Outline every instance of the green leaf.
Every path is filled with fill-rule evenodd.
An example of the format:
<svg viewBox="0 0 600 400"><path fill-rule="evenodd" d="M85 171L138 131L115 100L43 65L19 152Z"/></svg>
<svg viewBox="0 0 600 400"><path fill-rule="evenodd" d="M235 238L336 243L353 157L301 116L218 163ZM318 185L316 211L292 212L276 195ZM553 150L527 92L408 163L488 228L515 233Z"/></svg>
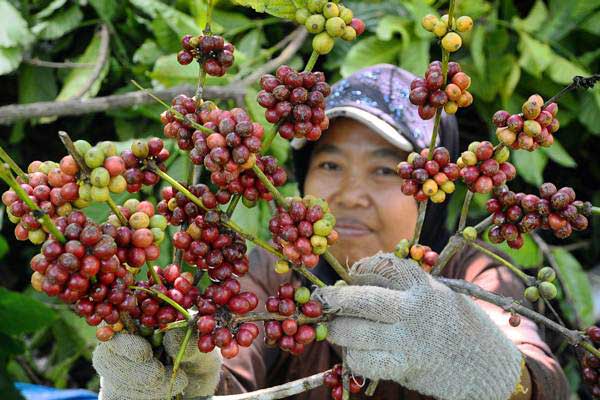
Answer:
<svg viewBox="0 0 600 400"><path fill-rule="evenodd" d="M248 59L253 59L257 57L260 51L262 46L266 40L264 33L261 29L257 28L249 31L240 41L236 46L245 54Z"/></svg>
<svg viewBox="0 0 600 400"><path fill-rule="evenodd" d="M548 11L546 6L542 0L537 0L531 10L529 14L525 19L521 19L517 17L514 17L512 23L515 28L519 30L531 33L535 32L541 28L543 24L547 22L548 18Z"/></svg>
<svg viewBox="0 0 600 400"><path fill-rule="evenodd" d="M414 38L407 44L402 46L402 49L399 58L401 68L420 76L423 75L426 70L429 63L429 52L431 43L429 40Z"/></svg>
<svg viewBox="0 0 600 400"><path fill-rule="evenodd" d="M542 151L552 160L562 166L569 168L573 168L577 166L576 162L569 154L559 142L555 138L553 145L547 148L541 148Z"/></svg>
<svg viewBox="0 0 600 400"><path fill-rule="evenodd" d="M536 267L541 265L543 261L543 256L534 240L527 234L523 234L524 243L522 248L517 250L510 247L505 242L501 244L493 244L493 246L509 255L519 267L528 268ZM489 241L486 233L485 238L489 243Z"/></svg>
<svg viewBox="0 0 600 400"><path fill-rule="evenodd" d="M0 321L4 321L0 326L0 332L8 334L14 334L31 333L53 322L56 317L56 313L51 309L41 302L23 294L17 292L13 292L0 287Z"/></svg>
<svg viewBox="0 0 600 400"><path fill-rule="evenodd" d="M551 250L551 251L556 260L558 269L561 277L561 284L572 300L576 312L584 327L591 325L595 322L593 298L589 279L579 262L570 252L558 247ZM561 306L566 302L560 302Z"/></svg>
<svg viewBox="0 0 600 400"><path fill-rule="evenodd" d="M403 43L396 41L391 41L387 42L379 40L378 38L373 36L360 41L353 46L347 55L345 61L340 70L343 78L365 67L381 63L393 63L396 58L397 54L401 49Z"/></svg>
<svg viewBox="0 0 600 400"><path fill-rule="evenodd" d="M49 68L45 68L28 65L23 65L18 75L19 81L19 103L30 103L44 101L52 101L57 95L58 89L53 69Z"/></svg>
<svg viewBox="0 0 600 400"><path fill-rule="evenodd" d="M105 21L111 21L114 17L118 9L119 5L116 0L89 0L90 4L96 11L101 18Z"/></svg>
<svg viewBox="0 0 600 400"><path fill-rule="evenodd" d="M176 54L171 54L162 56L157 59L150 76L152 79L156 80L164 86L169 87L184 84L191 84L195 83L198 77L198 73L197 68L191 68L187 66L183 66L178 63L176 59Z"/></svg>
<svg viewBox="0 0 600 400"><path fill-rule="evenodd" d="M525 150L519 150L512 153L513 160L519 174L526 182L538 186L543 183L543 172L544 168L547 163L548 158L544 153L537 151L529 152Z"/></svg>
<svg viewBox="0 0 600 400"><path fill-rule="evenodd" d="M29 31L27 23L16 8L7 0L0 0L0 13L2 22L0 24L0 52L5 48L24 46L30 44L33 39L33 35ZM0 59L0 74L2 74L2 64Z"/></svg>
<svg viewBox="0 0 600 400"><path fill-rule="evenodd" d="M180 39L175 31L170 27L168 23L161 15L158 15L152 20L151 25L152 31L156 40L156 42L160 48L164 53L176 53L181 50Z"/></svg>
<svg viewBox="0 0 600 400"><path fill-rule="evenodd" d="M592 133L596 135L600 135L600 87L597 87L592 90L588 90L586 93L580 94L582 99L580 107L578 109L578 118L580 122L584 124L587 129Z"/></svg>
<svg viewBox="0 0 600 400"><path fill-rule="evenodd" d="M169 6L158 0L129 0L131 4L132 4L151 17L152 18L156 18L158 14L163 18L172 29L177 33L178 37L182 37L186 34L198 35L202 34L201 29L191 16L181 12L174 8Z"/></svg>
<svg viewBox="0 0 600 400"><path fill-rule="evenodd" d="M56 10L60 9L67 1L68 0L53 0L53 1L49 3L46 7L34 15L34 18L37 20L45 19L46 18L53 14Z"/></svg>
<svg viewBox="0 0 600 400"><path fill-rule="evenodd" d="M551 79L555 82L561 84L567 84L571 83L574 76L588 76L589 72L566 59L562 57L555 55L555 56L548 68L547 72Z"/></svg>
<svg viewBox="0 0 600 400"><path fill-rule="evenodd" d="M541 77L541 73L545 71L550 65L552 63L556 56L550 47L545 43L543 43L535 39L525 32L519 32L519 42L518 46L521 56L519 60L519 65L528 72L538 78Z"/></svg>
<svg viewBox="0 0 600 400"><path fill-rule="evenodd" d="M5 237L2 235L0 235L0 259L1 259L7 254L9 250L9 246L7 241Z"/></svg>
<svg viewBox="0 0 600 400"><path fill-rule="evenodd" d="M292 1L286 0L233 0L233 2L242 6L253 8L256 12L266 13L280 18L284 18L294 20L295 17L296 7Z"/></svg>
<svg viewBox="0 0 600 400"><path fill-rule="evenodd" d="M163 54L154 40L146 39L142 45L137 49L133 56L133 62L147 65L151 65Z"/></svg>
<svg viewBox="0 0 600 400"><path fill-rule="evenodd" d="M51 40L59 38L65 34L77 28L83 19L83 14L78 5L73 5L67 9L56 14L49 19L38 23L32 27L32 31L39 39Z"/></svg>
<svg viewBox="0 0 600 400"><path fill-rule="evenodd" d="M600 18L600 11L599 11L594 14L590 15L583 23L579 25L579 28L595 35L600 35L600 24L598 24L598 22Z"/></svg>
<svg viewBox="0 0 600 400"><path fill-rule="evenodd" d="M0 363L1 365L1 360L6 358L11 355L17 355L23 353L25 350L24 344L21 340L12 337L0 332Z"/></svg>
<svg viewBox="0 0 600 400"><path fill-rule="evenodd" d="M86 68L75 68L71 70L65 79L61 90L56 99L60 101L69 99L79 92L82 86L88 82L93 72L94 67L88 67ZM77 58L77 63L88 63L95 64L99 56L101 43L100 33L96 33L91 40L83 54ZM101 72L88 91L80 97L87 98L94 97L100 89L102 82L108 71L109 63L105 62Z"/></svg>
<svg viewBox="0 0 600 400"><path fill-rule="evenodd" d="M513 93L519 82L521 75L521 69L518 63L513 63L505 84L500 90L501 98L502 96L503 103L506 103Z"/></svg>
<svg viewBox="0 0 600 400"><path fill-rule="evenodd" d="M486 62L484 50L484 45L486 33L485 30L485 26L477 25L473 31L471 44L470 49L474 64L480 75L485 75Z"/></svg>
<svg viewBox="0 0 600 400"><path fill-rule="evenodd" d="M22 59L22 53L21 49L17 48L8 48L0 47L0 75L7 74L17 69Z"/></svg>
<svg viewBox="0 0 600 400"><path fill-rule="evenodd" d="M376 34L379 39L385 41L393 40L392 39L395 33L401 33L403 40L409 42L410 40L410 35L408 29L409 21L405 18L395 15L386 15L380 20L376 30Z"/></svg>

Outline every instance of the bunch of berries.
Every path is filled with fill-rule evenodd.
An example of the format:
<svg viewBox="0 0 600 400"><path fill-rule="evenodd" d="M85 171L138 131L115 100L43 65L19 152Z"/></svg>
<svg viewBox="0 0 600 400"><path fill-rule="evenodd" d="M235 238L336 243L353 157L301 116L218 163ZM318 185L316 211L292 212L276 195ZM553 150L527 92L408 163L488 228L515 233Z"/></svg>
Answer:
<svg viewBox="0 0 600 400"><path fill-rule="evenodd" d="M396 245L394 253L398 258L405 258L409 256L412 259L417 262L424 271L429 273L437 263L439 258L439 254L431 249L429 246L418 244L412 246L408 239L403 239Z"/></svg>
<svg viewBox="0 0 600 400"><path fill-rule="evenodd" d="M506 111L502 110L496 112L493 117L492 121L497 128L496 135L500 142L514 149L521 149L532 151L540 147L549 147L553 144L554 140L553 134L558 131L560 124L557 118L558 106L556 103L551 103L545 106L542 96L534 94L522 105L522 114L510 114Z"/></svg>
<svg viewBox="0 0 600 400"><path fill-rule="evenodd" d="M165 230L167 226L167 220L164 216L156 214L154 207L150 202L146 201L139 202L137 199L128 199L120 209L122 215L127 221L126 225L122 226L121 222L117 216L113 214L109 215L108 222L102 226L103 233L107 234L114 238L118 246L117 255L121 263L127 263L130 267L139 268L148 261L153 261L159 258L160 254L160 243L165 239Z"/></svg>
<svg viewBox="0 0 600 400"><path fill-rule="evenodd" d="M551 229L557 238L564 239L570 236L573 230L580 231L585 230L588 225L588 219L591 215L591 203L576 200L576 193L571 187L564 187L557 190L556 186L551 183L545 183L539 187L540 198L537 205L537 210L541 217L541 227L544 229Z"/></svg>
<svg viewBox="0 0 600 400"><path fill-rule="evenodd" d="M450 162L450 155L448 150L443 147L438 147L433 152L432 160L428 160L429 149L423 149L420 154L414 152L408 155L407 161L400 162L397 167L397 172L403 179L401 187L402 192L408 196L413 196L418 201L425 201L429 198L433 203L441 203L446 199L446 195L454 192L455 188L454 182L459 176L459 167L455 164Z"/></svg>
<svg viewBox="0 0 600 400"><path fill-rule="evenodd" d="M330 86L325 81L323 72L298 72L288 66L280 66L277 70L275 76L267 74L261 77L260 82L262 89L257 96L258 104L267 109L265 115L267 121L274 124L279 123L278 133L285 139L291 140L293 137L304 138L311 141L315 141L319 139L323 130L327 129L329 125L329 119L325 115L325 99L331 92Z"/></svg>
<svg viewBox="0 0 600 400"><path fill-rule="evenodd" d="M166 138L176 139L178 146L181 150L190 150L194 147L194 142L192 138L195 130L190 123L200 123L199 109L197 107L195 99L181 94L171 100L172 109L164 111L160 116L161 122L163 125L163 133ZM212 102L205 102L199 108L201 109L212 108ZM200 131L198 134L202 134Z"/></svg>
<svg viewBox="0 0 600 400"><path fill-rule="evenodd" d="M526 288L524 295L526 299L533 303L542 298L546 300L553 300L557 295L558 291L554 283L553 283L556 278L556 272L550 267L543 267L538 271L536 284Z"/></svg>
<svg viewBox="0 0 600 400"><path fill-rule="evenodd" d="M186 35L181 40L182 49L177 55L178 62L182 65L188 65L196 58L201 65L203 69L208 75L215 76L223 76L226 72L234 63L234 46L230 43L225 41L223 37L216 35L202 35L198 36Z"/></svg>
<svg viewBox="0 0 600 400"><path fill-rule="evenodd" d="M516 176L516 169L508 160L510 153L508 149L502 146L495 150L493 145L489 141L476 142L470 144L467 151L463 152L457 161L460 171L460 175L470 191L477 193L490 193L493 188L503 186L508 181L513 180Z"/></svg>
<svg viewBox="0 0 600 400"><path fill-rule="evenodd" d="M279 207L269 223L269 229L273 236L275 246L278 250L282 250L285 258L294 264L303 264L308 268L314 268L319 260L319 255L324 253L329 245L334 244L339 234L334 230L335 218L329 211L329 207L325 201L307 195L304 199L296 198L289 200L289 205L286 209Z"/></svg>
<svg viewBox="0 0 600 400"><path fill-rule="evenodd" d="M471 86L471 79L466 73L462 72L460 65L455 62L448 62L447 83L444 87L444 78L442 70L442 63L439 61L434 61L429 65L424 78L417 78L411 82L409 98L412 104L417 105L419 115L422 119L427 120L434 117L438 108L443 107L447 114L455 114L459 107L464 108L470 106L473 101L473 97L467 89Z"/></svg>
<svg viewBox="0 0 600 400"><path fill-rule="evenodd" d="M286 319L265 321L265 341L268 346L276 346L295 355L301 354L307 345L315 340L321 341L327 337L327 327L324 323L315 324L311 322L303 321L307 318L311 319L322 317L324 308L320 302L310 299L310 290L305 287L294 288L290 283L284 283L278 289L277 296L269 296L266 302L267 311L287 318Z"/></svg>
<svg viewBox="0 0 600 400"><path fill-rule="evenodd" d="M332 371L327 372L324 376L324 385L331 389L331 396L333 400L341 400L343 396L343 381L342 376L343 370L341 364L337 364L333 366ZM365 382L364 378L351 375L349 378L349 392L353 394L357 394L361 392L361 391L364 386Z"/></svg>
<svg viewBox="0 0 600 400"><path fill-rule="evenodd" d="M170 264L163 269L157 266L152 267L160 281L158 283L149 275L149 280L137 282L136 286L157 291L163 294L184 308L189 309L198 301L200 294L199 289L193 285L194 281L193 276L190 272L182 272L179 266L175 264ZM139 319L140 324L145 327L152 328L164 328L166 324L184 319L184 316L180 313L171 305L155 297L146 291L140 290L136 290L135 294L139 305L140 313L134 317Z"/></svg>
<svg viewBox="0 0 600 400"><path fill-rule="evenodd" d="M309 0L305 8L299 8L296 12L295 18L297 23L305 25L308 32L315 34L312 44L313 50L322 55L327 54L333 49L335 42L335 38L341 37L343 40L352 41L364 32L365 28L364 22L358 18L354 18L352 10L336 2L327 2L327 0Z"/></svg>
<svg viewBox="0 0 600 400"><path fill-rule="evenodd" d="M600 359L586 351L583 356L582 361L582 373L583 379L587 384L591 386L592 395L594 399L600 398ZM591 326L586 331L588 338L597 346L600 342L600 327L596 326Z"/></svg>
<svg viewBox="0 0 600 400"><path fill-rule="evenodd" d="M526 233L531 232L540 227L542 222L542 218L538 212L538 206L539 198L534 195L528 195L511 191L505 186L501 186L493 190L493 198L487 201L486 206L488 212L493 215L492 220L493 225L488 233L488 237L491 242L497 244L504 242L506 240L508 245L512 248L518 249L522 247L523 243L522 233Z"/></svg>
<svg viewBox="0 0 600 400"><path fill-rule="evenodd" d="M124 175L127 185L127 191L131 193L138 192L143 185L153 186L160 180L159 176L148 168L149 165L158 167L162 171L166 170L165 162L170 155L169 151L165 148L162 140L158 138L151 138L146 141L142 140L135 140L131 145L131 150L125 150L120 154L125 164L126 169Z"/></svg>
<svg viewBox="0 0 600 400"><path fill-rule="evenodd" d="M52 219L67 215L73 210L73 206L81 206L79 199L79 187L76 182L75 175L65 174L55 162L47 161L43 163L39 161L35 161L29 164L27 176L28 183L24 183L18 176L17 180L21 187L33 202ZM47 235L38 219L41 215L31 209L13 190L9 189L2 194L2 202L6 207L7 214L11 222L16 224L14 232L18 240L29 240L35 244L41 244L46 240Z"/></svg>
<svg viewBox="0 0 600 400"><path fill-rule="evenodd" d="M458 51L462 45L462 38L459 33L462 33L471 31L473 26L473 21L471 17L467 16L462 16L457 19L453 18L452 23L449 23L449 16L446 14L440 18L431 14L427 14L421 21L423 28L430 32L434 33L437 37L441 39L441 43L443 48L450 53Z"/></svg>
<svg viewBox="0 0 600 400"><path fill-rule="evenodd" d="M97 326L103 321L110 325L113 331L122 329L119 312L135 313L137 305L128 287L134 283L134 278L128 270L122 266L117 257L117 245L112 237L103 233L101 227L87 218L82 212L74 211L67 217L56 218L56 225L63 233L67 241L64 245L51 237L43 244L41 253L33 257L30 265L34 272L31 279L33 288L50 296L56 296L65 303L74 304L78 314L85 317L88 325ZM108 329L98 332L99 338L108 340Z"/></svg>
<svg viewBox="0 0 600 400"><path fill-rule="evenodd" d="M162 200L157 205L157 209L158 213L164 216L171 225L178 226L184 223L192 220L204 212L201 208L185 196L185 194L170 186L166 186L161 191ZM229 200L229 196L225 197L213 194L207 185L201 184L187 186L188 191L201 200L202 204L209 209L215 208L218 204L226 204ZM185 187L187 185L181 184Z"/></svg>
<svg viewBox="0 0 600 400"><path fill-rule="evenodd" d="M247 248L244 239L236 233L223 228L219 229L220 217L219 212L210 210L204 215L198 215L185 231L176 232L173 236L173 246L183 251L183 258L188 264L193 265L202 270L207 270L210 278L217 281L223 281L234 276L242 276L248 271L249 263L246 253Z"/></svg>

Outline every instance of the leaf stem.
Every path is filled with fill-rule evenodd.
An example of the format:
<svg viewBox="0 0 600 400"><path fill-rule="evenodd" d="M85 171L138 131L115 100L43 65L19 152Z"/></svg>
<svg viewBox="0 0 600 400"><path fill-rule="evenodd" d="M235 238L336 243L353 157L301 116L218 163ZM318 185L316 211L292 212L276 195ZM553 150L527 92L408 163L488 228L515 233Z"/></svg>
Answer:
<svg viewBox="0 0 600 400"><path fill-rule="evenodd" d="M318 59L319 55L316 51L313 50L309 59L305 67L304 72L311 72L314 67L315 66Z"/></svg>
<svg viewBox="0 0 600 400"><path fill-rule="evenodd" d="M235 194L231 199L226 211L226 215L229 217L231 217L241 198L241 195L239 194Z"/></svg>
<svg viewBox="0 0 600 400"><path fill-rule="evenodd" d="M412 242L412 245L415 245L419 243L420 236L425 218L428 201L428 200L420 202L419 201L419 205L416 226L415 224L415 229Z"/></svg>
<svg viewBox="0 0 600 400"><path fill-rule="evenodd" d="M322 254L324 258L330 265L340 277L343 280L348 283L351 283L351 278L346 268L344 268L338 260L331 254L329 250Z"/></svg>
<svg viewBox="0 0 600 400"><path fill-rule="evenodd" d="M173 386L175 382L176 375L179 369L181 363L185 354L189 342L193 332L193 328L190 326L188 326L187 330L178 350L178 352L174 360L173 369L170 381L169 390L169 394L172 394Z"/></svg>
<svg viewBox="0 0 600 400"><path fill-rule="evenodd" d="M179 312L189 321L191 317L188 311L183 308L183 307L173 300L162 293L155 290L142 287L138 286L129 286L130 289L135 290L140 290L148 293L154 296L159 298L167 303L174 308Z"/></svg>
<svg viewBox="0 0 600 400"><path fill-rule="evenodd" d="M59 131L58 134L59 138L65 147L67 151L73 158L77 164L80 170L81 178L85 178L89 177L91 173L91 169L86 164L82 154L79 153L75 147L73 142L67 132L63 131Z"/></svg>
<svg viewBox="0 0 600 400"><path fill-rule="evenodd" d="M166 181L177 190L182 193L190 200L199 207L206 211L210 210L204 205L200 199L193 195L190 191L169 175L153 165L149 168L160 177Z"/></svg>
<svg viewBox="0 0 600 400"><path fill-rule="evenodd" d="M0 145L0 159L7 163L12 170L26 183L29 181L28 176L8 154Z"/></svg>
<svg viewBox="0 0 600 400"><path fill-rule="evenodd" d="M109 196L106 201L106 202L114 214L116 215L123 226L128 226L128 221L124 216L112 198Z"/></svg>
<svg viewBox="0 0 600 400"><path fill-rule="evenodd" d="M252 168L253 171L257 176L261 182L268 190L273 196L276 202L280 206L285 206L286 202L285 199L269 179L258 166L259 165L254 164Z"/></svg>
<svg viewBox="0 0 600 400"><path fill-rule="evenodd" d="M458 229L459 233L461 231L465 228L469 209L471 200L472 200L474 193L469 190L467 190L462 207L459 222Z"/></svg>
<svg viewBox="0 0 600 400"><path fill-rule="evenodd" d="M160 277L156 271L153 266L150 265L150 263L146 262L147 268L155 284L162 284L162 279L161 281Z"/></svg>

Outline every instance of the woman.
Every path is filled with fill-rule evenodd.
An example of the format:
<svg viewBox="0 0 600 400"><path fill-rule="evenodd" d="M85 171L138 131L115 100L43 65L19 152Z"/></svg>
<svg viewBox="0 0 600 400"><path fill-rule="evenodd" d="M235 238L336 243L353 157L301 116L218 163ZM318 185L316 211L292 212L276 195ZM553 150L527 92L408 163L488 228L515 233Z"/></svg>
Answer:
<svg viewBox="0 0 600 400"><path fill-rule="evenodd" d="M295 171L302 192L324 198L337 218L336 227L341 237L331 251L343 264L354 265L351 271L354 285L317 289L315 295L340 313L331 321L328 341L313 343L298 357L267 347L262 340L256 340L250 349L242 349L236 358L222 361L216 353L202 354L190 343L174 390L190 398L201 395L241 393L280 384L325 370L340 361L343 348L351 371L381 381L373 399L546 399L567 399L568 393L565 376L545 343L540 339L536 324L523 317L518 327L508 326L508 314L496 306L459 295L433 280L413 263L382 254L357 262L380 251L392 252L398 240L412 237L416 221L417 205L414 199L402 194L395 166L411 152L429 146L432 122L421 120L408 100L408 88L414 76L392 65L380 65L360 71L336 84L328 101L329 128L317 143L293 142ZM99 345L94 354L94 365L101 376L102 398L152 399L165 398L169 374L154 357L149 344L143 338L118 334L113 340ZM472 251L467 250L455 257L444 270L443 276L471 281L488 290L522 300L523 285L509 270ZM262 302L284 282L309 285L296 275L274 273L275 258L256 248L251 254L251 272L241 280L244 288L257 294ZM439 251L449 239L444 227L446 211L445 205L430 206L421 241ZM445 145L456 159L458 135L455 119L443 118L440 145ZM313 271L325 282L332 285L339 277L322 261ZM296 400L328 399L328 388L321 387L296 396ZM181 333L169 333L164 340L167 353L176 354Z"/></svg>

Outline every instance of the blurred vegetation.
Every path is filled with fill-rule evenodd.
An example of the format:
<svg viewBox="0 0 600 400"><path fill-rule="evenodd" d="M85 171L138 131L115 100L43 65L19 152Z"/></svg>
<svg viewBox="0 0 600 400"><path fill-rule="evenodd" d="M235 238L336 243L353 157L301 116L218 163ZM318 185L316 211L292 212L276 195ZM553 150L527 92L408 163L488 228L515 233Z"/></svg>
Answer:
<svg viewBox="0 0 600 400"><path fill-rule="evenodd" d="M196 82L197 69L178 65L174 54L179 50L179 38L188 33L199 34L206 20L206 3L201 0L0 0L0 105L104 96L136 90L129 80L134 79L146 87L161 88ZM509 1L459 0L456 14L473 16L475 28L465 39L465 46L455 57L473 79L474 106L458 113L463 148L472 140L495 139L490 116L500 107L514 113L532 92L549 99L576 75L589 75L600 70L600 0ZM11 225L0 209L0 283L0 351L0 393L11 399L11 379L58 386L97 388L98 382L89 361L95 343L94 330L58 303L29 289L29 262L35 247L15 241ZM374 63L393 63L421 75L430 60L441 57L433 37L419 26L422 15L446 8L448 1L394 0L345 1L367 25L367 32L355 43L338 42L332 54L321 59L317 68L323 69L331 82ZM535 186L548 179L561 186L572 186L580 197L600 204L600 166L597 153L600 148L600 88L586 92L573 92L560 101L561 128L552 147L534 152L515 151L512 156L520 177L512 186L516 190L535 192ZM65 129L74 139L127 141L134 137L161 136L162 130L159 119L161 105L146 105L75 117L28 120L0 127L0 143L23 167L33 160L59 160L65 153L55 133ZM236 45L236 65L225 78L209 78L208 85L225 85L248 75L275 54L275 45L295 28L293 23L224 1L217 2L212 29ZM560 265L564 277L563 286L576 295L570 307L561 295L555 303L569 327L585 327L595 322L590 286L586 271L598 266L599 236L598 217L589 230L560 243L550 235L543 235ZM239 206L234 217L256 233L267 235L264 226L270 212L268 204L252 209ZM568 347L557 342L557 353L579 398L589 398L584 387L580 387L576 361ZM510 252L524 268L536 268L545 263L541 250L530 237L520 253ZM104 24L110 32L109 54L98 72L92 67L102 53L98 30ZM450 205L449 227L455 226L465 188L460 186ZM254 101L257 87L249 89L244 101L256 120L265 121ZM311 52L309 39L289 64L299 68ZM485 196L476 195L470 218L474 220L484 215ZM175 150L169 174L183 178L183 159ZM289 161L287 144L279 139L271 151L283 162ZM273 0L270 13L288 15L291 1ZM52 68L40 66L44 61L82 63L78 68ZM90 212L99 220L108 216L108 210L98 206ZM264 0L240 0L261 10ZM141 197L154 200L157 192L143 191ZM170 250L165 244L161 260L170 259ZM290 183L285 191L292 194L296 189Z"/></svg>

